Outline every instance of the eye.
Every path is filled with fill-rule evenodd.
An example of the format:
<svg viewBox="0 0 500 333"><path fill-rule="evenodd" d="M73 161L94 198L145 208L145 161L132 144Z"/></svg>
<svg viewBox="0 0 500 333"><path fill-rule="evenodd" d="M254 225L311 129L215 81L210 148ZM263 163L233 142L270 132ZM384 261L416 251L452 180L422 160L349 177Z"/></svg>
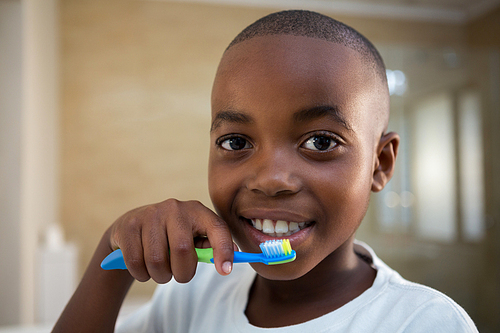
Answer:
<svg viewBox="0 0 500 333"><path fill-rule="evenodd" d="M306 140L303 144L302 147L310 150L321 151L325 151L330 149L336 146L337 142L333 137L325 135L315 135Z"/></svg>
<svg viewBox="0 0 500 333"><path fill-rule="evenodd" d="M231 137L226 139L222 139L218 144L224 149L230 151L234 151L251 148L252 147L250 143L245 138L236 136L237 137Z"/></svg>

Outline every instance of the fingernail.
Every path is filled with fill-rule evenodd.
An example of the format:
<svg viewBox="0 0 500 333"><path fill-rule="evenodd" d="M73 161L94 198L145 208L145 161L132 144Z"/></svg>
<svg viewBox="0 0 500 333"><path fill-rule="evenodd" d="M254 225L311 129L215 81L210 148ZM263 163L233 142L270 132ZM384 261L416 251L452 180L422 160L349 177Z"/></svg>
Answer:
<svg viewBox="0 0 500 333"><path fill-rule="evenodd" d="M232 270L232 266L231 262L227 261L222 264L222 269L225 274L230 274Z"/></svg>

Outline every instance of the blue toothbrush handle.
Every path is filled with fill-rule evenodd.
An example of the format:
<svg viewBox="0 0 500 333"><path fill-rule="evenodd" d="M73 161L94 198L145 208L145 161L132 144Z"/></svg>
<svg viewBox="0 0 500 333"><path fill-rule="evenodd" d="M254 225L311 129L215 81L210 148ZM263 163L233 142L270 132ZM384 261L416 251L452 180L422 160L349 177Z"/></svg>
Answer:
<svg viewBox="0 0 500 333"><path fill-rule="evenodd" d="M105 270L109 270L120 269L124 270L127 269L124 260L123 255L121 249L117 249L107 256L101 263L101 268ZM213 263L213 248L199 249L197 247L196 251L198 256L198 261L203 262L209 263Z"/></svg>
<svg viewBox="0 0 500 333"><path fill-rule="evenodd" d="M101 266L104 270L127 269L124 260L122 252L119 248L109 255L102 261ZM234 263L251 262L264 262L264 255L260 253L252 253L238 252L234 252ZM213 257L209 261L213 263Z"/></svg>
<svg viewBox="0 0 500 333"><path fill-rule="evenodd" d="M257 262L266 263L266 258L264 254L262 253L251 253L235 251L234 253L234 257L233 262L236 263L248 263Z"/></svg>
<svg viewBox="0 0 500 333"><path fill-rule="evenodd" d="M124 261L123 256L121 249L117 249L110 254L101 262L101 266L104 270L123 269L127 269L127 268Z"/></svg>

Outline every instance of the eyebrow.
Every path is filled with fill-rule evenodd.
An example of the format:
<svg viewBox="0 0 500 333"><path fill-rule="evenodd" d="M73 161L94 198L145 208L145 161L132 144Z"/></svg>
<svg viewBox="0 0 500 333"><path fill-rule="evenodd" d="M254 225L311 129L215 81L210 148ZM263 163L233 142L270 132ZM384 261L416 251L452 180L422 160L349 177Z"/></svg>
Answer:
<svg viewBox="0 0 500 333"><path fill-rule="evenodd" d="M235 111L222 111L217 113L212 123L210 131L212 132L213 131L219 127L220 127L222 123L227 122L243 124L248 124L253 122L253 118L252 118L248 115L247 114Z"/></svg>
<svg viewBox="0 0 500 333"><path fill-rule="evenodd" d="M336 106L327 105L324 105L298 111L293 116L294 122L299 123L297 122L312 121L324 117L330 117L347 129L352 131L351 127L341 114ZM254 122L253 118L247 114L235 111L222 111L217 113L211 125L210 132L215 130L225 122L244 124L249 124Z"/></svg>
<svg viewBox="0 0 500 333"><path fill-rule="evenodd" d="M352 127L348 123L339 110L338 107L329 105L323 105L317 106L312 108L301 110L295 113L293 117L295 123L306 121L310 121L318 119L324 117L328 117L332 118L339 123L348 130L352 132Z"/></svg>

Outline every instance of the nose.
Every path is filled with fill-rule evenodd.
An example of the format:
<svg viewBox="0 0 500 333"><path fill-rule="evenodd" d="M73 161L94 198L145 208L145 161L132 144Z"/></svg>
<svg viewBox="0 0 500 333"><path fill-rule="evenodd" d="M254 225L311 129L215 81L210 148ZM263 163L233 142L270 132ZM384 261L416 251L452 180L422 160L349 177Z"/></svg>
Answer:
<svg viewBox="0 0 500 333"><path fill-rule="evenodd" d="M263 152L254 158L250 167L253 171L247 182L247 188L252 191L259 192L271 197L280 195L297 193L301 187L301 183L300 178L297 173L297 162L288 154L282 151L274 151L272 152Z"/></svg>

